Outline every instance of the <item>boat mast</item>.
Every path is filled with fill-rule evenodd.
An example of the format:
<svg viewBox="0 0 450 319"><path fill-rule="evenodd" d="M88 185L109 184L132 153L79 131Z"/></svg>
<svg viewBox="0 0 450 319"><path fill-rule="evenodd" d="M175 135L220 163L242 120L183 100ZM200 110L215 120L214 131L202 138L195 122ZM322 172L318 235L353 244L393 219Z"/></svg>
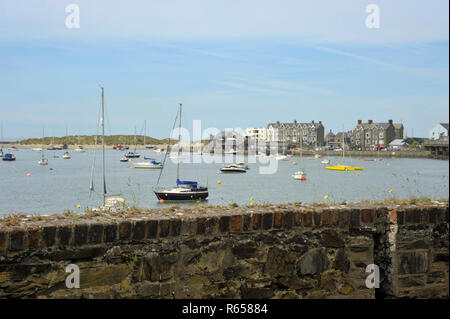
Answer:
<svg viewBox="0 0 450 319"><path fill-rule="evenodd" d="M179 139L178 146L178 153L177 170L177 181L179 178L179 169L180 159L181 141L181 123L182 109L182 105L180 102L179 107L180 105L179 112L179 136L178 141Z"/></svg>
<svg viewBox="0 0 450 319"><path fill-rule="evenodd" d="M41 154L41 158L44 158L44 152L43 154L44 144L44 129L43 127L42 141Z"/></svg>
<svg viewBox="0 0 450 319"><path fill-rule="evenodd" d="M344 126L343 124L342 137L342 151L343 157L342 157L344 161L345 147L345 137Z"/></svg>
<svg viewBox="0 0 450 319"><path fill-rule="evenodd" d="M102 129L102 165L103 185L103 207L105 204L106 190L105 171L105 153L104 134L104 89L105 88L101 87L102 93L101 116L101 120L100 118Z"/></svg>
<svg viewBox="0 0 450 319"><path fill-rule="evenodd" d="M146 140L146 120L144 120L144 143L143 141L144 145L144 151L145 149L146 142L145 144Z"/></svg>

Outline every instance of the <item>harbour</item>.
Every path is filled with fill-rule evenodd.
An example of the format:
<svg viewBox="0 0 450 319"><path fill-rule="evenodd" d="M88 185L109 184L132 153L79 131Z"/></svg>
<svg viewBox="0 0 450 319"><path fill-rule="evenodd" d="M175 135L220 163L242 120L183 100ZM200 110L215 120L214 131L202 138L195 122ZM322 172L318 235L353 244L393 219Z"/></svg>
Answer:
<svg viewBox="0 0 450 319"><path fill-rule="evenodd" d="M353 172L329 171L325 169L320 159L308 160L314 158L304 156L301 165L299 156L291 156L289 161L277 161L277 171L273 174L259 174L259 167L269 165L256 157L230 155L214 157L217 161L209 164L202 161L201 155L186 153L190 160L181 160L180 167L182 172L180 179L195 180L209 188L209 196L207 201L182 203L160 203L153 193L160 170L134 169L131 162L120 162L123 151L105 150L106 176L109 194L117 194L126 199L126 205L147 208L166 207L166 205L194 206L199 205L229 205L234 203L240 205L292 202L331 202L371 200L382 200L392 198L448 198L449 172L448 161L442 160L403 158L384 158L378 161L368 162L356 157L346 157L344 163L359 166L364 164L364 171ZM17 159L13 162L0 162L0 173L2 177L0 213L35 214L61 214L68 210L81 212L88 208L99 206L101 202L101 163L97 160L94 176L94 186L97 191L89 198L89 183L94 154L94 150L90 149L85 152L71 152L71 160L62 159L63 151L55 151L60 157L52 159L48 150L49 162L46 166L37 165L41 154L26 148L15 152ZM168 159L160 181L160 186L171 186L176 179L176 161ZM220 168L229 163L241 162L246 162L249 168L245 174L228 174L220 173ZM298 170L300 166L309 173L306 181L294 180L291 175ZM152 150L147 150L142 153L162 162L165 153L156 153ZM328 155L331 165L342 164L342 157Z"/></svg>

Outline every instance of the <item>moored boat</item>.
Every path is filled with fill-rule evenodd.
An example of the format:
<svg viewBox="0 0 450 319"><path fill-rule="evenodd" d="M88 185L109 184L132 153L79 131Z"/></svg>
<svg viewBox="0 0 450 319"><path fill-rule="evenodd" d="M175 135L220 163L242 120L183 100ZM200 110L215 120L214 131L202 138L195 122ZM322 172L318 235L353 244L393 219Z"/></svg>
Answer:
<svg viewBox="0 0 450 319"><path fill-rule="evenodd" d="M246 173L247 171L247 169L240 166L236 164L231 164L221 168L220 171L223 173Z"/></svg>

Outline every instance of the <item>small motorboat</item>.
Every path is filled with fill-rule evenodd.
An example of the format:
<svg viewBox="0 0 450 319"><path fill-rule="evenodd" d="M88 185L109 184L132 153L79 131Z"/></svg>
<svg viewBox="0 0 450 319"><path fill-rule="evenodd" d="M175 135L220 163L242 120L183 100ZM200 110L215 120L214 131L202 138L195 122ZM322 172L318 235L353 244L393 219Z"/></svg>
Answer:
<svg viewBox="0 0 450 319"><path fill-rule="evenodd" d="M223 173L246 173L247 171L247 169L242 167L235 164L231 164L221 168L220 171Z"/></svg>
<svg viewBox="0 0 450 319"><path fill-rule="evenodd" d="M329 170L346 171L364 170L364 167L355 167L343 165L336 165L334 166L326 166L325 168Z"/></svg>
<svg viewBox="0 0 450 319"><path fill-rule="evenodd" d="M130 160L128 158L124 156L124 158L123 156L120 160L120 162L127 162Z"/></svg>
<svg viewBox="0 0 450 319"><path fill-rule="evenodd" d="M3 157L4 154L2 149L0 149L0 157Z"/></svg>
<svg viewBox="0 0 450 319"><path fill-rule="evenodd" d="M314 159L319 159L320 157L320 155L319 154L315 154L314 157Z"/></svg>
<svg viewBox="0 0 450 319"><path fill-rule="evenodd" d="M375 161L375 159L369 158L365 158L364 161Z"/></svg>
<svg viewBox="0 0 450 319"><path fill-rule="evenodd" d="M41 151L44 149L37 147L36 148L32 148L32 151Z"/></svg>
<svg viewBox="0 0 450 319"><path fill-rule="evenodd" d="M133 168L150 169L161 169L163 168L163 164L160 162L158 162L153 159L144 157L144 159L149 160L149 161L136 162L132 162L132 164Z"/></svg>
<svg viewBox="0 0 450 319"><path fill-rule="evenodd" d="M326 159L325 159L320 162L323 164L330 164L330 160Z"/></svg>
<svg viewBox="0 0 450 319"><path fill-rule="evenodd" d="M86 151L83 146L79 145L81 146L78 146L78 148L75 148L74 151L79 152L86 152Z"/></svg>
<svg viewBox="0 0 450 319"><path fill-rule="evenodd" d="M48 161L47 158L44 157L43 156L39 162L38 161L39 165L48 165Z"/></svg>
<svg viewBox="0 0 450 319"><path fill-rule="evenodd" d="M138 158L141 156L138 153L134 152L129 152L124 155L127 158Z"/></svg>
<svg viewBox="0 0 450 319"><path fill-rule="evenodd" d="M299 171L295 172L292 176L294 179L299 180L306 180L306 174L302 171Z"/></svg>
<svg viewBox="0 0 450 319"><path fill-rule="evenodd" d="M63 155L63 159L71 159L70 153L69 152L65 152Z"/></svg>
<svg viewBox="0 0 450 319"><path fill-rule="evenodd" d="M8 153L4 154L4 155L2 159L4 161L15 161L16 159L16 158L13 154L9 153Z"/></svg>
<svg viewBox="0 0 450 319"><path fill-rule="evenodd" d="M288 161L290 160L288 156L284 155L276 155L275 158L276 160L281 161Z"/></svg>
<svg viewBox="0 0 450 319"><path fill-rule="evenodd" d="M247 170L249 169L248 165L243 162L239 162L235 164L237 166L243 168Z"/></svg>

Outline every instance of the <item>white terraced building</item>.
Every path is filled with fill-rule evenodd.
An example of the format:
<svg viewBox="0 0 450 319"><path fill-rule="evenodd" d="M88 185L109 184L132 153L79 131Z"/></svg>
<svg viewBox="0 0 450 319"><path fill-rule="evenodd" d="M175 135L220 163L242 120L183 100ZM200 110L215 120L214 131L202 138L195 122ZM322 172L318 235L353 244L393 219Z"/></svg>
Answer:
<svg viewBox="0 0 450 319"><path fill-rule="evenodd" d="M255 139L253 140L263 141L267 141L268 137L267 131L268 132L267 128L247 128L244 133L244 138Z"/></svg>

